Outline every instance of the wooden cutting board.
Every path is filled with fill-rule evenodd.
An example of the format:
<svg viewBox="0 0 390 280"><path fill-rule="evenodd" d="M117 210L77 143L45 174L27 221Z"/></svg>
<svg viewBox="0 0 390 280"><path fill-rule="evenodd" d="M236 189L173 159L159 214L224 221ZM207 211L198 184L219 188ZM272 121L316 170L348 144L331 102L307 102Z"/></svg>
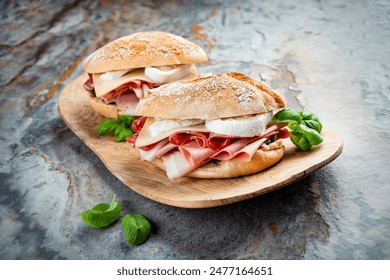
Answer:
<svg viewBox="0 0 390 280"><path fill-rule="evenodd" d="M58 109L64 121L69 127L87 146L91 148L113 174L128 187L141 195L158 202L178 207L193 208L202 208L219 206L240 201L266 193L288 185L333 161L342 151L343 144L342 139L336 132L328 128L323 129L322 134L324 141L314 151L306 152L297 150L288 138L283 140L286 150L284 157L278 164L258 174L230 179L201 179L183 178L175 182L171 182L163 171L148 162L140 161L136 150L131 148L129 144L115 142L113 136L98 136L97 131L98 125L104 118L93 111L89 105L88 95L82 87L87 78L86 74L80 76L64 88L58 99Z"/></svg>

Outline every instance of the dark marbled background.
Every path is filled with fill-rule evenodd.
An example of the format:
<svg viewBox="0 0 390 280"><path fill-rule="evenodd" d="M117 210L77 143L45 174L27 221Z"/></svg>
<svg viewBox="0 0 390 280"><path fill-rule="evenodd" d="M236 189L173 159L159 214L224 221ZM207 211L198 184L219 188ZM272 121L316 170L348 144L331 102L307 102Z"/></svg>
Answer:
<svg viewBox="0 0 390 280"><path fill-rule="evenodd" d="M205 1L0 1L0 64L1 68L0 83L0 259L390 259L390 174L389 170L390 64L390 1L311 0L287 1ZM268 83L287 97L289 107L314 111L326 126L338 131L344 138L344 150L340 157L327 166L283 189L239 203L211 209L184 209L166 206L142 197L126 187L110 173L95 154L75 136L62 120L57 110L57 99L63 87L83 72L81 62L93 50L123 35L145 30L161 30L179 34L199 44L208 52L210 61L199 66L201 73L239 71ZM80 213L99 202L109 202L115 193L126 213L143 213L153 222L153 233L143 246L131 246L125 240L119 223L102 230L87 227L80 218Z"/></svg>

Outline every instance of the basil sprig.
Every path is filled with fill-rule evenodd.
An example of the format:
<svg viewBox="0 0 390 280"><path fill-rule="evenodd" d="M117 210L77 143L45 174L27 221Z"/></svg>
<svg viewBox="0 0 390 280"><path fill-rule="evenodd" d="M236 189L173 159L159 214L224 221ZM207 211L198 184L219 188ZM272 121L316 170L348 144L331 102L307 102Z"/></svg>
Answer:
<svg viewBox="0 0 390 280"><path fill-rule="evenodd" d="M299 148L306 151L311 149L315 145L322 143L323 139L320 133L322 129L322 125L318 117L313 113L303 111L298 113L294 109L286 108L281 110L275 114L272 120L274 122L288 122L288 127L290 131L290 138L292 142Z"/></svg>
<svg viewBox="0 0 390 280"><path fill-rule="evenodd" d="M121 142L125 141L127 137L133 135L134 131L130 128L134 120L132 117L126 115L122 115L115 119L107 119L100 123L98 127L98 134L101 135L115 135L115 139L117 142Z"/></svg>
<svg viewBox="0 0 390 280"><path fill-rule="evenodd" d="M99 228L106 227L118 220L120 216L120 212L122 208L120 204L115 201L115 194L110 204L102 203L98 204L91 209L86 211L81 214L82 220L88 225L95 228Z"/></svg>
<svg viewBox="0 0 390 280"><path fill-rule="evenodd" d="M145 242L149 235L151 231L151 225L147 218L144 216L140 214L127 214L123 217L122 222L122 226L126 240L130 243L135 245L139 245Z"/></svg>

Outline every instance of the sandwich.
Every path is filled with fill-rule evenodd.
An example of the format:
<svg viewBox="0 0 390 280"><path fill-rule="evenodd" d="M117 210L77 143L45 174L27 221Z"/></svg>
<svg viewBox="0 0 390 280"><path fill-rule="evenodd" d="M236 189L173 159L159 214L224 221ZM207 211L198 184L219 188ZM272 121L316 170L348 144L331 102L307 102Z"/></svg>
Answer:
<svg viewBox="0 0 390 280"><path fill-rule="evenodd" d="M194 63L203 62L208 59L204 50L197 45L179 36L170 33L155 31L141 32L119 38L98 49L87 57L83 63L83 68L88 74L88 80L84 83L84 87L89 93L90 104L95 111L108 118L116 118L120 115L134 115L135 109L139 101L147 96L150 89L158 87L164 84L184 79L192 79L200 76Z"/></svg>
<svg viewBox="0 0 390 280"><path fill-rule="evenodd" d="M134 114L142 116L133 122L132 128L135 133L126 139L131 145L139 150L141 160L149 161L165 171L170 180L174 180L183 176L195 178L232 178L256 173L271 167L281 160L284 154L284 147L281 139L289 137L289 132L285 127L287 123L272 123L273 113L286 106L282 97L268 86L241 73L230 72L228 73L181 81L161 86L151 90L148 97L140 101Z"/></svg>

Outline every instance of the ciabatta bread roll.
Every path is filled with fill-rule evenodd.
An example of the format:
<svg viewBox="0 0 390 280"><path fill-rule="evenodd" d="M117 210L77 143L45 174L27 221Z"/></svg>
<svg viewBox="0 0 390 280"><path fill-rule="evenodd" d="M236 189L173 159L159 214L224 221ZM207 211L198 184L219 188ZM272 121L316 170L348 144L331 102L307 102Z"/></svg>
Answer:
<svg viewBox="0 0 390 280"><path fill-rule="evenodd" d="M148 95L149 90L174 81L197 78L199 74L194 63L203 62L208 59L206 54L202 48L180 36L169 33L157 31L141 32L118 38L90 54L83 62L83 68L90 75L83 87L90 93L90 101L94 110L106 117L115 118L121 114L133 115L138 102Z"/></svg>
<svg viewBox="0 0 390 280"><path fill-rule="evenodd" d="M149 161L165 171L171 180L184 176L199 178L230 178L252 174L259 172L274 165L282 159L284 152L284 148L281 138L289 137L289 131L283 128L285 124L275 124L271 122L274 111L286 106L283 97L266 85L241 73L232 72L228 73L190 80L184 80L162 86L152 90L150 95L138 104L135 114L143 117L134 124L135 135L127 140L139 150L141 159Z"/></svg>

